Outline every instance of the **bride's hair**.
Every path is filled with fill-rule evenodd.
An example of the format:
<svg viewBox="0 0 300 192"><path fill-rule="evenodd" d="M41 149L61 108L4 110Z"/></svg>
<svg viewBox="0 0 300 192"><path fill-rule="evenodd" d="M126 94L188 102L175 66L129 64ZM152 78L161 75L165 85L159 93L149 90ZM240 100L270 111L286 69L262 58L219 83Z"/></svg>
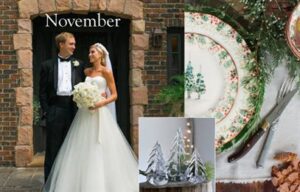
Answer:
<svg viewBox="0 0 300 192"><path fill-rule="evenodd" d="M100 52L102 56L101 61L101 63L105 68L107 63L106 60L106 53L104 49L103 51L103 45L99 44L101 43L96 43L92 45L91 44L90 48L94 48L99 52Z"/></svg>

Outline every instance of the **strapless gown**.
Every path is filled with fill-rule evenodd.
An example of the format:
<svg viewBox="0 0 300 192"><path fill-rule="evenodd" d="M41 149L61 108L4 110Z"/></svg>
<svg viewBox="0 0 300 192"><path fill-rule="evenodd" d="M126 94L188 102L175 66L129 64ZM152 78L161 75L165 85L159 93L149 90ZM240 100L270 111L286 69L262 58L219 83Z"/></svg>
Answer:
<svg viewBox="0 0 300 192"><path fill-rule="evenodd" d="M44 192L139 192L138 179L138 167L136 158L133 153L130 146L118 126L109 109L105 106L91 112L83 108L79 109L74 119L64 142L57 156L47 181L43 189ZM106 86L106 81L104 77L100 76L88 77L84 80L90 82L98 87L101 92L105 92Z"/></svg>

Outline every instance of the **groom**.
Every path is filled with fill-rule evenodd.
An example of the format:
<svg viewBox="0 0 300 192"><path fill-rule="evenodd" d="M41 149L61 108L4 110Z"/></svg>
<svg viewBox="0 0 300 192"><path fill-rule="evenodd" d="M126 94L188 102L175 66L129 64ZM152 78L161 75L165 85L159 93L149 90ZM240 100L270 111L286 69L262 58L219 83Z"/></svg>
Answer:
<svg viewBox="0 0 300 192"><path fill-rule="evenodd" d="M62 32L55 37L56 44L59 50L59 54L55 57L42 63L40 74L40 91L39 95L41 107L43 112L43 115L46 119L46 149L44 170L45 180L46 182L57 154L63 142L77 110L76 104L72 101L72 92L74 85L84 81L85 77L84 72L84 65L81 61L76 59L72 56L75 49L76 40L73 34L66 32Z"/></svg>

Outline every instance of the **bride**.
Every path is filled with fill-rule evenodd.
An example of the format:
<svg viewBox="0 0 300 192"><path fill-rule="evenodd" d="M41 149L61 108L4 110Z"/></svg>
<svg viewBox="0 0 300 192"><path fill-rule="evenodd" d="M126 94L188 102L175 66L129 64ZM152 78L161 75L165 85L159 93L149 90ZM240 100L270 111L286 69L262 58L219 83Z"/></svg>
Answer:
<svg viewBox="0 0 300 192"><path fill-rule="evenodd" d="M70 129L60 150L42 192L138 192L138 170L137 161L129 145L120 130L112 114L107 105L117 99L117 94L114 80L112 72L107 64L111 65L108 52L102 44L96 43L90 47L89 54L89 59L93 67L85 69L86 78L85 82L89 82L97 86L101 92L105 92L108 86L111 93L107 98L100 96L101 100L92 107L88 109L84 108L79 109L71 125Z"/></svg>

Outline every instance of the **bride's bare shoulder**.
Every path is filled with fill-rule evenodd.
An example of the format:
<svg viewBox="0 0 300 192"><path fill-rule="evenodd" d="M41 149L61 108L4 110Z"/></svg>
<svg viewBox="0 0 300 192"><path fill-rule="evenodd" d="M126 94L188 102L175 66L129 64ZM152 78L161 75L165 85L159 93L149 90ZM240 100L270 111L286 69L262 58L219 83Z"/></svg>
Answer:
<svg viewBox="0 0 300 192"><path fill-rule="evenodd" d="M103 69L102 73L104 74L102 75L108 76L112 75L112 71L109 69L105 68L106 69Z"/></svg>
<svg viewBox="0 0 300 192"><path fill-rule="evenodd" d="M113 82L114 81L113 74L111 70L106 68L107 69L104 69L102 73L104 77L106 80L106 81L111 82Z"/></svg>

